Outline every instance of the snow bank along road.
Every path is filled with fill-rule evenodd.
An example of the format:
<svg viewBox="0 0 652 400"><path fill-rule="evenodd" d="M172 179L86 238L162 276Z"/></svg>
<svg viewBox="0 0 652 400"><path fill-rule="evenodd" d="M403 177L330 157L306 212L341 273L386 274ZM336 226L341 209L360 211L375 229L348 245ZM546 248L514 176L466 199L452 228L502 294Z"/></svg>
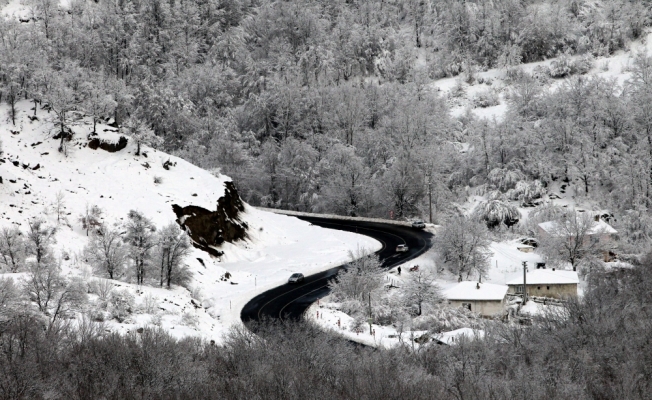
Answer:
<svg viewBox="0 0 652 400"><path fill-rule="evenodd" d="M266 319L288 319L299 320L305 311L311 304L329 293L328 283L345 264L317 274L306 277L304 282L300 284L285 284L256 296L245 305L241 313L241 318L245 324ZM382 267L388 269L417 257L430 248L433 235L428 232L414 229L410 227L386 223L334 219L330 218L300 216L299 218L314 224L327 228L359 233L369 236L379 241L384 246L377 252L382 263ZM398 244L405 244L409 247L409 251L404 253L398 253L394 250Z"/></svg>

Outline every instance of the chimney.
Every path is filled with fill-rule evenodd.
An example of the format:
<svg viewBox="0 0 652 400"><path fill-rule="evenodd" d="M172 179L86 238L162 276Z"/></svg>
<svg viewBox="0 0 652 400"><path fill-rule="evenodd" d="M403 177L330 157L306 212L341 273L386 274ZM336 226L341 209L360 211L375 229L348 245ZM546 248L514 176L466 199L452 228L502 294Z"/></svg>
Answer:
<svg viewBox="0 0 652 400"><path fill-rule="evenodd" d="M476 289L480 289L480 284L478 281L476 288Z"/></svg>
<svg viewBox="0 0 652 400"><path fill-rule="evenodd" d="M557 270L553 267L552 270L553 271Z"/></svg>

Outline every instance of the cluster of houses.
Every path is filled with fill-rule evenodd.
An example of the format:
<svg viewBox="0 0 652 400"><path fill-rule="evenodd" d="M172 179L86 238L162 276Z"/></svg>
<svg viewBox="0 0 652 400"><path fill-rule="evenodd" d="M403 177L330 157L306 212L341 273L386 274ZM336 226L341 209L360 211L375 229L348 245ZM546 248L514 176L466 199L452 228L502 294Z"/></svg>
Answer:
<svg viewBox="0 0 652 400"><path fill-rule="evenodd" d="M467 281L463 281L444 291L444 295L452 306L465 308L482 316L487 317L505 313L507 298L511 295L522 295L524 291L523 275L510 281L505 285ZM577 289L579 282L577 271L572 271L549 269L536 269L526 273L525 288L528 297L540 297L559 300L573 296L577 296Z"/></svg>
<svg viewBox="0 0 652 400"><path fill-rule="evenodd" d="M452 306L465 308L482 316L489 317L505 313L508 299L513 298L530 298L534 297L555 300L562 300L566 298L577 296L578 291L579 277L576 271L545 268L544 263L520 276L507 282L505 285L467 281L461 282L443 292ZM602 245L601 248L613 249L613 244L617 231L604 221L597 219L595 223L582 239ZM540 239L552 235L559 235L560 230L554 225L559 223L551 221L539 224L538 231ZM603 251L604 261L611 261L614 254L610 251ZM525 244L518 249L528 253L533 250L531 244ZM570 236L568 240L574 240Z"/></svg>

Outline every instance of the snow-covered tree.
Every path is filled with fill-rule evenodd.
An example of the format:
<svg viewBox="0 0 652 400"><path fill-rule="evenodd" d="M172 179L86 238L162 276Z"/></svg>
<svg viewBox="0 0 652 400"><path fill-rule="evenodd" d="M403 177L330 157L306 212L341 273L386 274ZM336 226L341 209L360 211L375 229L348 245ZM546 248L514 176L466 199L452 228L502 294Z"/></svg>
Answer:
<svg viewBox="0 0 652 400"><path fill-rule="evenodd" d="M47 226L45 220L41 219L34 219L29 221L28 222L28 231L26 237L26 246L27 254L35 256L36 263L39 264L46 262L50 262L51 256L51 245L54 241L54 235L56 230Z"/></svg>
<svg viewBox="0 0 652 400"><path fill-rule="evenodd" d="M597 223L591 213L587 212L580 213L573 210L566 213L556 220L550 221L546 226L546 235L541 238L540 242L539 251L545 256L547 261L552 264L570 263L575 271L589 255L597 253L602 250L609 250L602 247L606 244L601 241L601 236L606 233L604 228L599 228Z"/></svg>
<svg viewBox="0 0 652 400"><path fill-rule="evenodd" d="M79 216L79 221L82 225L82 227L86 232L87 237L90 231L95 228L101 225L102 213L102 209L98 206L87 203L84 210L83 214Z"/></svg>
<svg viewBox="0 0 652 400"><path fill-rule="evenodd" d="M23 266L25 258L25 241L24 237L18 228L14 227L14 228L3 227L0 231L0 264L2 264L11 272L18 272Z"/></svg>
<svg viewBox="0 0 652 400"><path fill-rule="evenodd" d="M423 270L410 273L408 278L403 287L403 294L406 305L413 308L412 311L418 316L422 316L422 307L424 303L434 304L442 300L443 296L439 287L435 281L435 276L429 272Z"/></svg>
<svg viewBox="0 0 652 400"><path fill-rule="evenodd" d="M507 197L512 200L518 200L527 203L540 198L546 193L546 189L543 185L539 180L535 180L531 182L519 181L514 188L507 191L506 194Z"/></svg>
<svg viewBox="0 0 652 400"><path fill-rule="evenodd" d="M174 274L181 268L184 260L191 252L191 244L186 233L182 230L176 222L172 222L160 230L158 234L155 257L155 263L160 266L160 286L163 286L164 281L169 289L172 282Z"/></svg>
<svg viewBox="0 0 652 400"><path fill-rule="evenodd" d="M151 252L156 245L156 240L155 236L156 228L150 219L146 218L143 214L135 210L131 210L128 215L128 220L126 224L127 233L125 238L129 246L129 257L133 261L137 283L141 286L144 282L146 271L151 264L152 256Z"/></svg>
<svg viewBox="0 0 652 400"><path fill-rule="evenodd" d="M505 192L511 189L515 188L519 181L523 180L524 176L522 172L518 170L502 168L494 168L489 172L488 176L488 180L500 190L503 192Z"/></svg>
<svg viewBox="0 0 652 400"><path fill-rule="evenodd" d="M360 249L354 253L350 253L351 261L347 266L345 270L338 273L337 278L329 282L329 286L335 299L343 300L348 299L362 300L371 293L382 287L383 283L383 271L380 267L380 263L377 255L366 253Z"/></svg>
<svg viewBox="0 0 652 400"><path fill-rule="evenodd" d="M37 304L38 310L44 313L48 318L48 329L52 328L63 316L70 311L78 308L85 303L87 296L87 290L81 282L67 279L62 276L60 266L51 259L43 263L30 263L28 270L28 277L24 284L24 289L30 300Z"/></svg>
<svg viewBox="0 0 652 400"><path fill-rule="evenodd" d="M473 217L480 221L482 221L486 224L488 228L494 228L502 224L510 227L518 222L521 217L517 207L511 204L507 201L500 198L489 198L488 200L484 201L477 205L473 212Z"/></svg>
<svg viewBox="0 0 652 400"><path fill-rule="evenodd" d="M146 145L156 147L162 143L162 139L158 137L145 121L134 116L130 116L127 120L125 120L121 127L121 132L132 137L137 146L137 149L135 155L138 156L141 154L141 146Z"/></svg>
<svg viewBox="0 0 652 400"><path fill-rule="evenodd" d="M85 249L85 254L89 262L94 268L102 273L108 274L109 279L119 278L123 273L127 255L127 250L122 241L123 233L116 227L112 228L105 224L100 224L97 228L92 230L87 247Z"/></svg>
<svg viewBox="0 0 652 400"><path fill-rule="evenodd" d="M114 99L112 94L110 91L111 87L106 83L103 73L98 74L94 73L87 77L87 81L83 83L84 99L83 106L86 112L92 117L93 123L93 133L96 133L97 122L103 118L112 115L117 107L117 103Z"/></svg>
<svg viewBox="0 0 652 400"><path fill-rule="evenodd" d="M489 240L487 227L482 223L463 216L456 216L448 219L441 229L436 238L434 247L438 250L440 259L452 273L457 274L460 282L464 276L469 277L472 273L476 273L481 276L485 274L489 264Z"/></svg>

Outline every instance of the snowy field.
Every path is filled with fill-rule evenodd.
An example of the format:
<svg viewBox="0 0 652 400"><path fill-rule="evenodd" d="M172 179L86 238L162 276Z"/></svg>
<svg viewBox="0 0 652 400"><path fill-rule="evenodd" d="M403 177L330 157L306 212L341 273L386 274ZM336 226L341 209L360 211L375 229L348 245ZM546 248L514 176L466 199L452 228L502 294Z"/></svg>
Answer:
<svg viewBox="0 0 652 400"><path fill-rule="evenodd" d="M102 211L102 221L109 224L125 222L130 209L140 211L160 228L175 220L171 205L196 205L211 210L215 209L217 199L224 194L224 184L229 178L212 174L180 159L146 147L147 156L135 156L135 145L131 143L124 149L115 153L85 148L86 137L92 130L92 121L80 117L70 125L75 134L68 148L68 157L58 151L59 141L52 138L55 129L51 121L54 115L39 109L37 113L38 120L30 121L27 117L33 114L32 103L20 102L15 128L8 119L7 105L0 106L0 136L4 149L0 172L4 182L0 186L0 228L16 226L25 232L28 219L43 217L51 227L57 226L55 255L61 262L65 275L79 277L89 283L94 279L82 253L88 239L79 221L87 206L97 205ZM218 260L195 248L186 261L194 275L190 291L179 286L170 290L149 286L138 287L127 278L113 282L116 290L127 291L135 297L136 306L133 314L122 323L112 320L105 321L108 330L125 332L149 325L161 326L177 337L190 335L218 341L229 328L240 321L239 316L242 306L258 293L282 283L294 272L309 274L324 270L348 260L350 251L362 248L374 251L381 247L377 241L361 235L324 229L289 216L273 214L247 206L241 217L250 227L248 240L232 244L227 243L218 248L226 254ZM115 142L119 136L111 126L99 124L97 130L102 141ZM57 216L53 209L58 193L63 197L65 219L57 223ZM161 166L168 160L174 164L168 171ZM88 308L92 309L97 299L92 295ZM13 276L22 279L20 274Z"/></svg>

